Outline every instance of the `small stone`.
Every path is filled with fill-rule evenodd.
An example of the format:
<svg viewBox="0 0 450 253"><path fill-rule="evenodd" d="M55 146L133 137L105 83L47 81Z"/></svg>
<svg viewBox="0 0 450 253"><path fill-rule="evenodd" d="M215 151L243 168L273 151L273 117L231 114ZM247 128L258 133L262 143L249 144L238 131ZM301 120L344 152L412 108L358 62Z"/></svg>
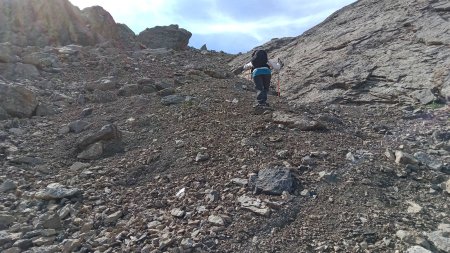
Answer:
<svg viewBox="0 0 450 253"><path fill-rule="evenodd" d="M242 209L250 211L258 215L265 216L270 216L270 208L266 207L264 203L263 203L258 199L252 198L244 195L238 198L238 202L240 202L241 206Z"/></svg>
<svg viewBox="0 0 450 253"><path fill-rule="evenodd" d="M422 211L422 207L419 205L411 201L408 201L407 204L409 205L407 211L409 213L418 213Z"/></svg>
<svg viewBox="0 0 450 253"><path fill-rule="evenodd" d="M15 190L17 188L17 184L13 181L9 179L6 179L0 186L0 192L7 192L13 190Z"/></svg>
<svg viewBox="0 0 450 253"><path fill-rule="evenodd" d="M14 223L15 219L15 217L11 215L3 214L0 213L0 229L9 227L10 225Z"/></svg>
<svg viewBox="0 0 450 253"><path fill-rule="evenodd" d="M80 120L76 120L78 121L71 122L68 126L70 130L70 132L79 133L80 133L88 128L91 124L88 122Z"/></svg>
<svg viewBox="0 0 450 253"><path fill-rule="evenodd" d="M277 158L281 159L285 159L289 157L289 151L287 150L280 150L276 152L276 154Z"/></svg>
<svg viewBox="0 0 450 253"><path fill-rule="evenodd" d="M162 223L159 221L151 221L153 222L149 222L147 225L148 230L149 229L153 229L161 225Z"/></svg>
<svg viewBox="0 0 450 253"><path fill-rule="evenodd" d="M80 116L83 118L88 116L92 114L93 110L93 108L87 108L83 109Z"/></svg>
<svg viewBox="0 0 450 253"><path fill-rule="evenodd" d="M87 149L81 152L77 157L77 158L87 160L94 160L100 158L102 155L104 150L103 149L103 145L101 142L97 142L87 147Z"/></svg>
<svg viewBox="0 0 450 253"><path fill-rule="evenodd" d="M63 248L63 253L69 253L77 251L77 249L81 247L81 241L78 239L66 239L62 242Z"/></svg>
<svg viewBox="0 0 450 253"><path fill-rule="evenodd" d="M180 246L184 248L182 249L188 249L193 248L194 242L192 239L188 238L185 238L181 241Z"/></svg>
<svg viewBox="0 0 450 253"><path fill-rule="evenodd" d="M256 181L254 186L256 190L266 194L273 195L281 195L283 191L292 192L293 190L294 180L291 173L289 169L283 167L279 167L271 168L269 167L259 171Z"/></svg>
<svg viewBox="0 0 450 253"><path fill-rule="evenodd" d="M32 247L33 245L33 243L31 239L23 239L19 240L18 239L15 243L14 241L13 247L17 247L23 250L26 250Z"/></svg>
<svg viewBox="0 0 450 253"><path fill-rule="evenodd" d="M55 214L56 215L44 215L41 217L40 218L40 225L47 229L58 229L62 227L62 223L60 218L59 216Z"/></svg>
<svg viewBox="0 0 450 253"><path fill-rule="evenodd" d="M185 213L185 211L180 209L181 208L175 208L171 210L171 215L175 217L180 218L184 217Z"/></svg>
<svg viewBox="0 0 450 253"><path fill-rule="evenodd" d="M304 196L310 196L310 191L307 189L305 189L299 193L301 194L299 195Z"/></svg>
<svg viewBox="0 0 450 253"><path fill-rule="evenodd" d="M443 252L450 252L450 225L448 224L445 225L441 224L438 229L441 229L427 234L428 240L439 250Z"/></svg>
<svg viewBox="0 0 450 253"><path fill-rule="evenodd" d="M122 214L123 214L121 210L117 211L109 215L105 218L105 223L109 224L113 224L117 222L122 216Z"/></svg>
<svg viewBox="0 0 450 253"><path fill-rule="evenodd" d="M195 159L196 162L201 162L209 160L210 156L209 158L209 154L205 153L198 153Z"/></svg>
<svg viewBox="0 0 450 253"><path fill-rule="evenodd" d="M70 170L74 171L78 171L89 167L92 166L88 163L76 162L72 165L71 164Z"/></svg>
<svg viewBox="0 0 450 253"><path fill-rule="evenodd" d="M81 193L80 189L74 188L66 188L58 183L52 183L47 186L44 190L41 190L35 194L35 198L45 200L55 200L65 198L70 198L77 195Z"/></svg>
<svg viewBox="0 0 450 253"><path fill-rule="evenodd" d="M416 165L419 163L418 160L411 155L406 153L402 151L396 151L395 154L396 160L394 161L398 164L409 164Z"/></svg>
<svg viewBox="0 0 450 253"><path fill-rule="evenodd" d="M432 252L420 246L414 246L412 247L408 249L407 249L406 253L432 253Z"/></svg>
<svg viewBox="0 0 450 253"><path fill-rule="evenodd" d="M224 220L221 216L215 215L210 215L208 218L208 222L212 223L212 224L220 226L224 226L225 225L225 221Z"/></svg>
<svg viewBox="0 0 450 253"><path fill-rule="evenodd" d="M325 181L329 183L333 183L337 182L337 175L333 172L331 172L323 171L319 173L319 178L317 179Z"/></svg>
<svg viewBox="0 0 450 253"><path fill-rule="evenodd" d="M248 180L246 179L238 178L234 178L231 180L231 184L232 183L236 185L244 187L248 185Z"/></svg>
<svg viewBox="0 0 450 253"><path fill-rule="evenodd" d="M442 169L443 165L443 163L434 157L423 152L418 152L414 154L414 157L423 164L434 170L439 171Z"/></svg>
<svg viewBox="0 0 450 253"><path fill-rule="evenodd" d="M216 202L219 198L219 193L216 191L211 191L211 192L206 194L205 199L209 202Z"/></svg>

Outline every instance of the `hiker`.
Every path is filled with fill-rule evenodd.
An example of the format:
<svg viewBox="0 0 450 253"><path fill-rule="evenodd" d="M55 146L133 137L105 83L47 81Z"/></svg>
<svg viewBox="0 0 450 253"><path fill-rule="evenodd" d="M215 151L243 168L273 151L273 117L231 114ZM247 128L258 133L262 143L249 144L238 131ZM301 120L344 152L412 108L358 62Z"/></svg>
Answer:
<svg viewBox="0 0 450 253"><path fill-rule="evenodd" d="M256 98L257 102L253 107L269 107L269 103L267 101L267 96L270 86L272 70L280 70L283 64L279 58L277 62L273 60L268 60L267 52L264 50L255 50L252 55L252 58L250 62L243 66L243 70L252 69L252 78L254 82L257 93Z"/></svg>

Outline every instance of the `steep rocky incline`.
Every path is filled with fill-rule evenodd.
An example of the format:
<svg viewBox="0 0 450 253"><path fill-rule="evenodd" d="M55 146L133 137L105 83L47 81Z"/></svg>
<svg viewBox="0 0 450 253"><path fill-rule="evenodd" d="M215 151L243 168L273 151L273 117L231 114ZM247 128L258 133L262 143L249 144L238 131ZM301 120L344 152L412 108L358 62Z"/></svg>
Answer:
<svg viewBox="0 0 450 253"><path fill-rule="evenodd" d="M427 104L436 101L450 99L450 6L446 0L401 0L397 1L383 0L361 0L333 14L322 23L287 44L283 43L275 49L271 41L263 48L274 48L270 53L273 57L279 57L285 60L286 66L281 75L283 94L291 101L295 103L335 102L360 104L377 102L388 103L418 103ZM233 67L241 65L250 58L247 53L230 62Z"/></svg>
<svg viewBox="0 0 450 253"><path fill-rule="evenodd" d="M33 118L0 120L0 251L5 252L368 252L448 252L450 180L450 134L448 108L417 108L378 104L361 106L329 105L289 106L283 98L269 96L274 111L254 111L252 106L255 95L250 81L236 77L224 70L233 56L196 50L177 51L164 49L144 49L131 54L112 48L67 47L50 49L59 58L59 71L43 71L35 80L1 81L1 87L21 87L16 90L1 88L0 92L16 92L18 98L1 105L18 111L46 104ZM26 90L33 92L32 104L19 102Z"/></svg>

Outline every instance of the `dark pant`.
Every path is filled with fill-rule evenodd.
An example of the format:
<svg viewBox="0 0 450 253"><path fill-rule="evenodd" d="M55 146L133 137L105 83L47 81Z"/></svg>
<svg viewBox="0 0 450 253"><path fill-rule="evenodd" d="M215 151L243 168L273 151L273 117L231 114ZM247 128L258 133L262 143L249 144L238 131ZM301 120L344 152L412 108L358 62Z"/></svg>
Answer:
<svg viewBox="0 0 450 253"><path fill-rule="evenodd" d="M258 75L252 78L255 84L255 87L257 91L257 96L256 98L258 103L261 104L265 104L267 100L267 93L268 95L271 79L271 75L269 74L265 74L267 75Z"/></svg>

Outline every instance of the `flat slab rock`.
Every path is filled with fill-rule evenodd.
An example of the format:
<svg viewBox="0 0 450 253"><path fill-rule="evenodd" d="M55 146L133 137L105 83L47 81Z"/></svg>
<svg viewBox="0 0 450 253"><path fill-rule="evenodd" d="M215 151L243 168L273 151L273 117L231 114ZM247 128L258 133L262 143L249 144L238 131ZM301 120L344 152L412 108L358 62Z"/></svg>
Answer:
<svg viewBox="0 0 450 253"><path fill-rule="evenodd" d="M81 191L77 188L67 188L58 183L53 183L48 185L45 189L39 191L35 194L35 198L39 199L48 200L53 200L72 197L81 193Z"/></svg>
<svg viewBox="0 0 450 253"><path fill-rule="evenodd" d="M239 196L238 201L241 205L242 209L250 211L258 215L265 216L269 216L270 214L270 208L267 207L261 200L254 198L249 197L245 195L244 195L240 197Z"/></svg>
<svg viewBox="0 0 450 253"><path fill-rule="evenodd" d="M278 111L277 111L272 114L272 119L274 123L286 125L290 127L297 128L303 131L315 131L326 130L327 128L325 124L300 115L291 114Z"/></svg>
<svg viewBox="0 0 450 253"><path fill-rule="evenodd" d="M265 194L274 195L281 195L284 191L289 192L293 192L294 183L294 179L289 169L282 167L277 167L273 168L267 168L260 170L257 176L250 179L249 183L251 187L255 188L256 192L261 192Z"/></svg>

